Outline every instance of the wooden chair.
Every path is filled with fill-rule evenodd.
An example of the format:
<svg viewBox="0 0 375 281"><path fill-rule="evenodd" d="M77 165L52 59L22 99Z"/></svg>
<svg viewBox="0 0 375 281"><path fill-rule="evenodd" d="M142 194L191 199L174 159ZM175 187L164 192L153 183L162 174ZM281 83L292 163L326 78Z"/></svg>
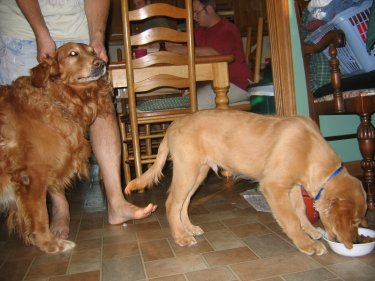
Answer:
<svg viewBox="0 0 375 281"><path fill-rule="evenodd" d="M163 137L164 124L170 122L178 117L197 111L194 46L193 37L193 13L191 0L185 0L185 8L180 8L167 4L157 3L148 5L141 9L129 11L129 0L121 0L121 4L123 24L125 57L127 77L128 112L119 118L123 145L123 161L126 183L131 180L130 165L134 165L136 176L140 176L142 172L142 165L152 163L155 158L155 140ZM141 112L137 111L137 96L141 93L162 87L170 87L178 89L185 89L190 98L190 104L188 108L184 108ZM181 31L163 27L155 27L134 35L131 32L131 24L136 22L143 21L156 16L166 17L185 23L186 31ZM187 45L187 55L181 55L163 50L148 54L140 58L133 59L133 49L157 42L171 42ZM136 77L133 70L138 68L150 69L150 74L143 77ZM157 66L162 64L178 66L175 72L162 73L163 69ZM187 68L187 72L179 71L182 65ZM156 75L152 74L156 69L160 70ZM153 127L157 127L162 130L152 130ZM154 124L163 124L159 127Z"/></svg>
<svg viewBox="0 0 375 281"><path fill-rule="evenodd" d="M263 39L264 21L263 17L259 17L258 20L258 24L256 32L256 42L255 55L254 76L254 82L256 83L260 82L260 78L261 60L263 44ZM246 44L245 49L245 59L248 66L250 67L251 63L252 52L251 47L252 49L252 42L253 30L254 28L249 26L247 30Z"/></svg>
<svg viewBox="0 0 375 281"><path fill-rule="evenodd" d="M359 148L363 158L361 162L361 166L363 171L363 179L364 187L367 193L368 209L375 210L375 163L374 159L375 143L375 130L371 121L371 117L375 110L375 72L364 73L345 78L341 76L337 54L337 48L345 46L345 34L340 30L332 30L322 37L318 43L314 44L306 44L301 33L301 43L305 66L306 78L307 83L311 74L309 71L310 55L319 52L328 47L330 56L330 83L321 87L312 93L308 84L308 92L309 108L311 117L319 124L319 117L322 115L332 115L355 114L360 117L360 123L358 127L356 137L359 144ZM300 0L295 0L296 12L300 30L301 32L302 15L302 11L306 5L306 1ZM336 140L340 139L353 138L353 135L345 135L326 138L328 140Z"/></svg>

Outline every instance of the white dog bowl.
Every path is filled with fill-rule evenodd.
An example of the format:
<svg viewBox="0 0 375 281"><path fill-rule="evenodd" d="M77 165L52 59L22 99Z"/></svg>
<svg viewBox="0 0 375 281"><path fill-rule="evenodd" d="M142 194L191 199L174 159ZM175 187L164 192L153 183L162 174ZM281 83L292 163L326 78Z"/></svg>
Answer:
<svg viewBox="0 0 375 281"><path fill-rule="evenodd" d="M354 257L357 256L361 256L369 254L375 247L375 240L374 242L359 244L353 244L353 248L351 249L347 249L343 243L341 243L329 240L328 239L326 234L324 234L323 237L328 243L331 249L335 252L341 255L346 256L350 256ZM365 235L366 236L375 237L375 231L370 229L363 228L359 228L358 230L359 234Z"/></svg>

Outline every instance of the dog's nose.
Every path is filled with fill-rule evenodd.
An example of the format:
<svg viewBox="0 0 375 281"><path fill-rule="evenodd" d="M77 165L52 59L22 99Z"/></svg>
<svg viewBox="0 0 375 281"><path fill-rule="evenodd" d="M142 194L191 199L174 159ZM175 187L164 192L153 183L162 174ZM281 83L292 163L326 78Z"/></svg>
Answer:
<svg viewBox="0 0 375 281"><path fill-rule="evenodd" d="M100 59L96 60L94 63L94 66L98 68L102 68L106 66L106 63L102 60L98 60Z"/></svg>

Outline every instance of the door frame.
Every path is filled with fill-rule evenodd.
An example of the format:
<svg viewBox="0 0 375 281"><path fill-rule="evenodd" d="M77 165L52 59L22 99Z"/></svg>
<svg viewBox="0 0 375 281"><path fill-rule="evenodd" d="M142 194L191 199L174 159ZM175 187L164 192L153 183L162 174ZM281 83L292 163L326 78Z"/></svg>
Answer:
<svg viewBox="0 0 375 281"><path fill-rule="evenodd" d="M277 115L284 116L296 115L296 104L293 67L292 52L289 15L289 9L288 0L266 0L266 7L268 23L270 42L272 65L272 69L275 97L275 107Z"/></svg>

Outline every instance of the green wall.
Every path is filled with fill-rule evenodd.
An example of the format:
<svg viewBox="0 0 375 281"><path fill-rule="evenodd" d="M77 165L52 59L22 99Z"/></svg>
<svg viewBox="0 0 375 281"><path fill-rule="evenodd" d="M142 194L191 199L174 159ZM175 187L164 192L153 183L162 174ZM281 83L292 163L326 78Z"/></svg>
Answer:
<svg viewBox="0 0 375 281"><path fill-rule="evenodd" d="M297 110L297 114L302 115L309 115L307 95L307 91L305 81L305 76L300 45L300 41L294 6L294 0L289 0L290 23L292 47L292 51L296 97ZM355 115L342 115L340 116L322 116L320 119L320 125L323 136L330 136L344 134L351 134L356 133L357 126L359 125L359 117ZM358 143L356 139L349 139L351 140L332 141L330 143L338 154L339 154L343 162L353 161L362 159L358 146ZM372 123L375 124L375 115L372 118Z"/></svg>

